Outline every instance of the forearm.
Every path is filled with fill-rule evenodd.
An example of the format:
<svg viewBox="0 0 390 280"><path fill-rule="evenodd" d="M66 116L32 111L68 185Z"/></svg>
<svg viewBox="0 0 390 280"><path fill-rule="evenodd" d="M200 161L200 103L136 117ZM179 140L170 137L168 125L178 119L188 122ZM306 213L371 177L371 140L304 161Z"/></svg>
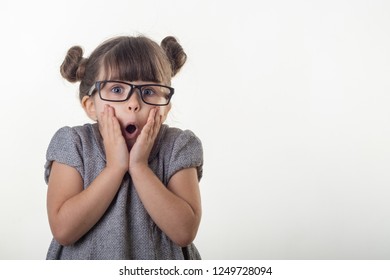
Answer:
<svg viewBox="0 0 390 280"><path fill-rule="evenodd" d="M159 179L148 166L140 165L131 169L131 173L132 179L138 194L145 208L153 220L163 232L165 232L171 240L181 246L185 246L192 242L196 235L200 220L200 214L193 209L190 204L169 190Z"/></svg>
<svg viewBox="0 0 390 280"><path fill-rule="evenodd" d="M95 179L88 188L67 200L62 204L54 218L52 228L54 236L62 245L69 245L74 243L86 233L96 224L106 211L117 192L124 176L123 172L106 167Z"/></svg>

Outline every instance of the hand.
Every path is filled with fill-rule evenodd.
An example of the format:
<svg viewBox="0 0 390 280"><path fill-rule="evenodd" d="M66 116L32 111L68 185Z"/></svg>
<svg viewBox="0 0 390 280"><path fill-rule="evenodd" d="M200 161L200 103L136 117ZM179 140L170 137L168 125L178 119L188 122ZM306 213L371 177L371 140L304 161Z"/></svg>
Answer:
<svg viewBox="0 0 390 280"><path fill-rule="evenodd" d="M147 123L146 123L137 139L130 152L129 168L131 169L141 164L141 165L148 166L148 159L156 138L160 129L163 119L159 112L159 107L151 109L148 118Z"/></svg>
<svg viewBox="0 0 390 280"><path fill-rule="evenodd" d="M101 114L99 125L99 129L101 134L103 138L103 142L106 154L106 166L111 168L112 167L116 169L121 170L125 173L128 169L129 161L129 152L124 138L122 134L119 122L115 115L115 111L114 108L108 105L105 105L104 110Z"/></svg>

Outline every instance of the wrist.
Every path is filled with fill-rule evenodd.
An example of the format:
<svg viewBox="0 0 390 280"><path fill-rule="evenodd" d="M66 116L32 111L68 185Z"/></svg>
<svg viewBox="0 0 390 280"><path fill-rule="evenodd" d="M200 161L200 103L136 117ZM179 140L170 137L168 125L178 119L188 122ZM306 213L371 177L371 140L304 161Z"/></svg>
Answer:
<svg viewBox="0 0 390 280"><path fill-rule="evenodd" d="M107 164L105 168L106 172L110 173L111 176L115 177L117 176L123 178L123 177L128 170L127 169L127 168L116 166L108 165Z"/></svg>
<svg viewBox="0 0 390 280"><path fill-rule="evenodd" d="M139 174L146 174L144 173L150 170L149 165L146 163L132 163L134 164L130 164L129 171L129 173L133 176Z"/></svg>

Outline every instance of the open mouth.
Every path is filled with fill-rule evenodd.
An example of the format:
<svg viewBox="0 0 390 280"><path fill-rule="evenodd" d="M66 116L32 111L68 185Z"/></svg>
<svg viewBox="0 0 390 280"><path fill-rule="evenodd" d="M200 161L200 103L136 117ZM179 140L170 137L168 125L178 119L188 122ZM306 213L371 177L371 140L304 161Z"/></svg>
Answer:
<svg viewBox="0 0 390 280"><path fill-rule="evenodd" d="M129 134L133 134L137 129L138 128L134 125L132 124L128 124L130 125L126 126L126 130Z"/></svg>

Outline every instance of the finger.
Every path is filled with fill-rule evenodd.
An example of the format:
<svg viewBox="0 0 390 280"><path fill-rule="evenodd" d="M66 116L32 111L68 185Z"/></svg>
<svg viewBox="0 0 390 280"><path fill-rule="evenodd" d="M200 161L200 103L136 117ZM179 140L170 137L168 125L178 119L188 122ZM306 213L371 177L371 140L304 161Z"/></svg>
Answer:
<svg viewBox="0 0 390 280"><path fill-rule="evenodd" d="M108 114L107 113L108 123L108 128L110 133L114 134L115 115L113 107L109 106L107 106L107 110Z"/></svg>
<svg viewBox="0 0 390 280"><path fill-rule="evenodd" d="M142 131L147 137L152 133L153 123L154 125L155 108L154 108L150 110L147 121Z"/></svg>
<svg viewBox="0 0 390 280"><path fill-rule="evenodd" d="M105 105L104 108L103 112L101 114L101 124L100 126L102 129L103 138L112 138L112 137L117 135L117 131L119 126L119 123L115 116L115 112L114 108L108 105Z"/></svg>
<svg viewBox="0 0 390 280"><path fill-rule="evenodd" d="M105 105L104 108L102 118L102 123L104 130L104 132L107 138L110 134L111 122L110 114L110 110L108 105Z"/></svg>
<svg viewBox="0 0 390 280"><path fill-rule="evenodd" d="M120 123L115 114L115 110L113 109L112 121L112 125L113 133L114 133L116 137L123 137L121 128Z"/></svg>
<svg viewBox="0 0 390 280"><path fill-rule="evenodd" d="M122 134L121 127L119 121L116 116L115 112L115 108L111 106L107 105L108 119L109 132L110 132L112 137L120 137L124 136Z"/></svg>
<svg viewBox="0 0 390 280"><path fill-rule="evenodd" d="M157 107L156 109L154 121L154 126L153 131L154 137L156 137L160 129L162 122L162 117L160 113L160 107Z"/></svg>
<svg viewBox="0 0 390 280"><path fill-rule="evenodd" d="M150 132L150 136L149 134L150 139L154 141L157 131L158 133L159 127L159 107L156 107L151 110L152 111L150 115L151 117L150 125L151 127Z"/></svg>
<svg viewBox="0 0 390 280"><path fill-rule="evenodd" d="M107 110L106 105L103 110L100 114L99 127L100 127L102 132L105 132L107 121Z"/></svg>
<svg viewBox="0 0 390 280"><path fill-rule="evenodd" d="M154 141L156 138L160 128L161 122L161 120L159 116L159 108L157 107L155 108L154 108L150 111L147 123L145 126L145 135L146 139L150 142L154 142Z"/></svg>
<svg viewBox="0 0 390 280"><path fill-rule="evenodd" d="M148 123L153 123L156 115L156 112L157 108L152 108L149 113L148 119Z"/></svg>

